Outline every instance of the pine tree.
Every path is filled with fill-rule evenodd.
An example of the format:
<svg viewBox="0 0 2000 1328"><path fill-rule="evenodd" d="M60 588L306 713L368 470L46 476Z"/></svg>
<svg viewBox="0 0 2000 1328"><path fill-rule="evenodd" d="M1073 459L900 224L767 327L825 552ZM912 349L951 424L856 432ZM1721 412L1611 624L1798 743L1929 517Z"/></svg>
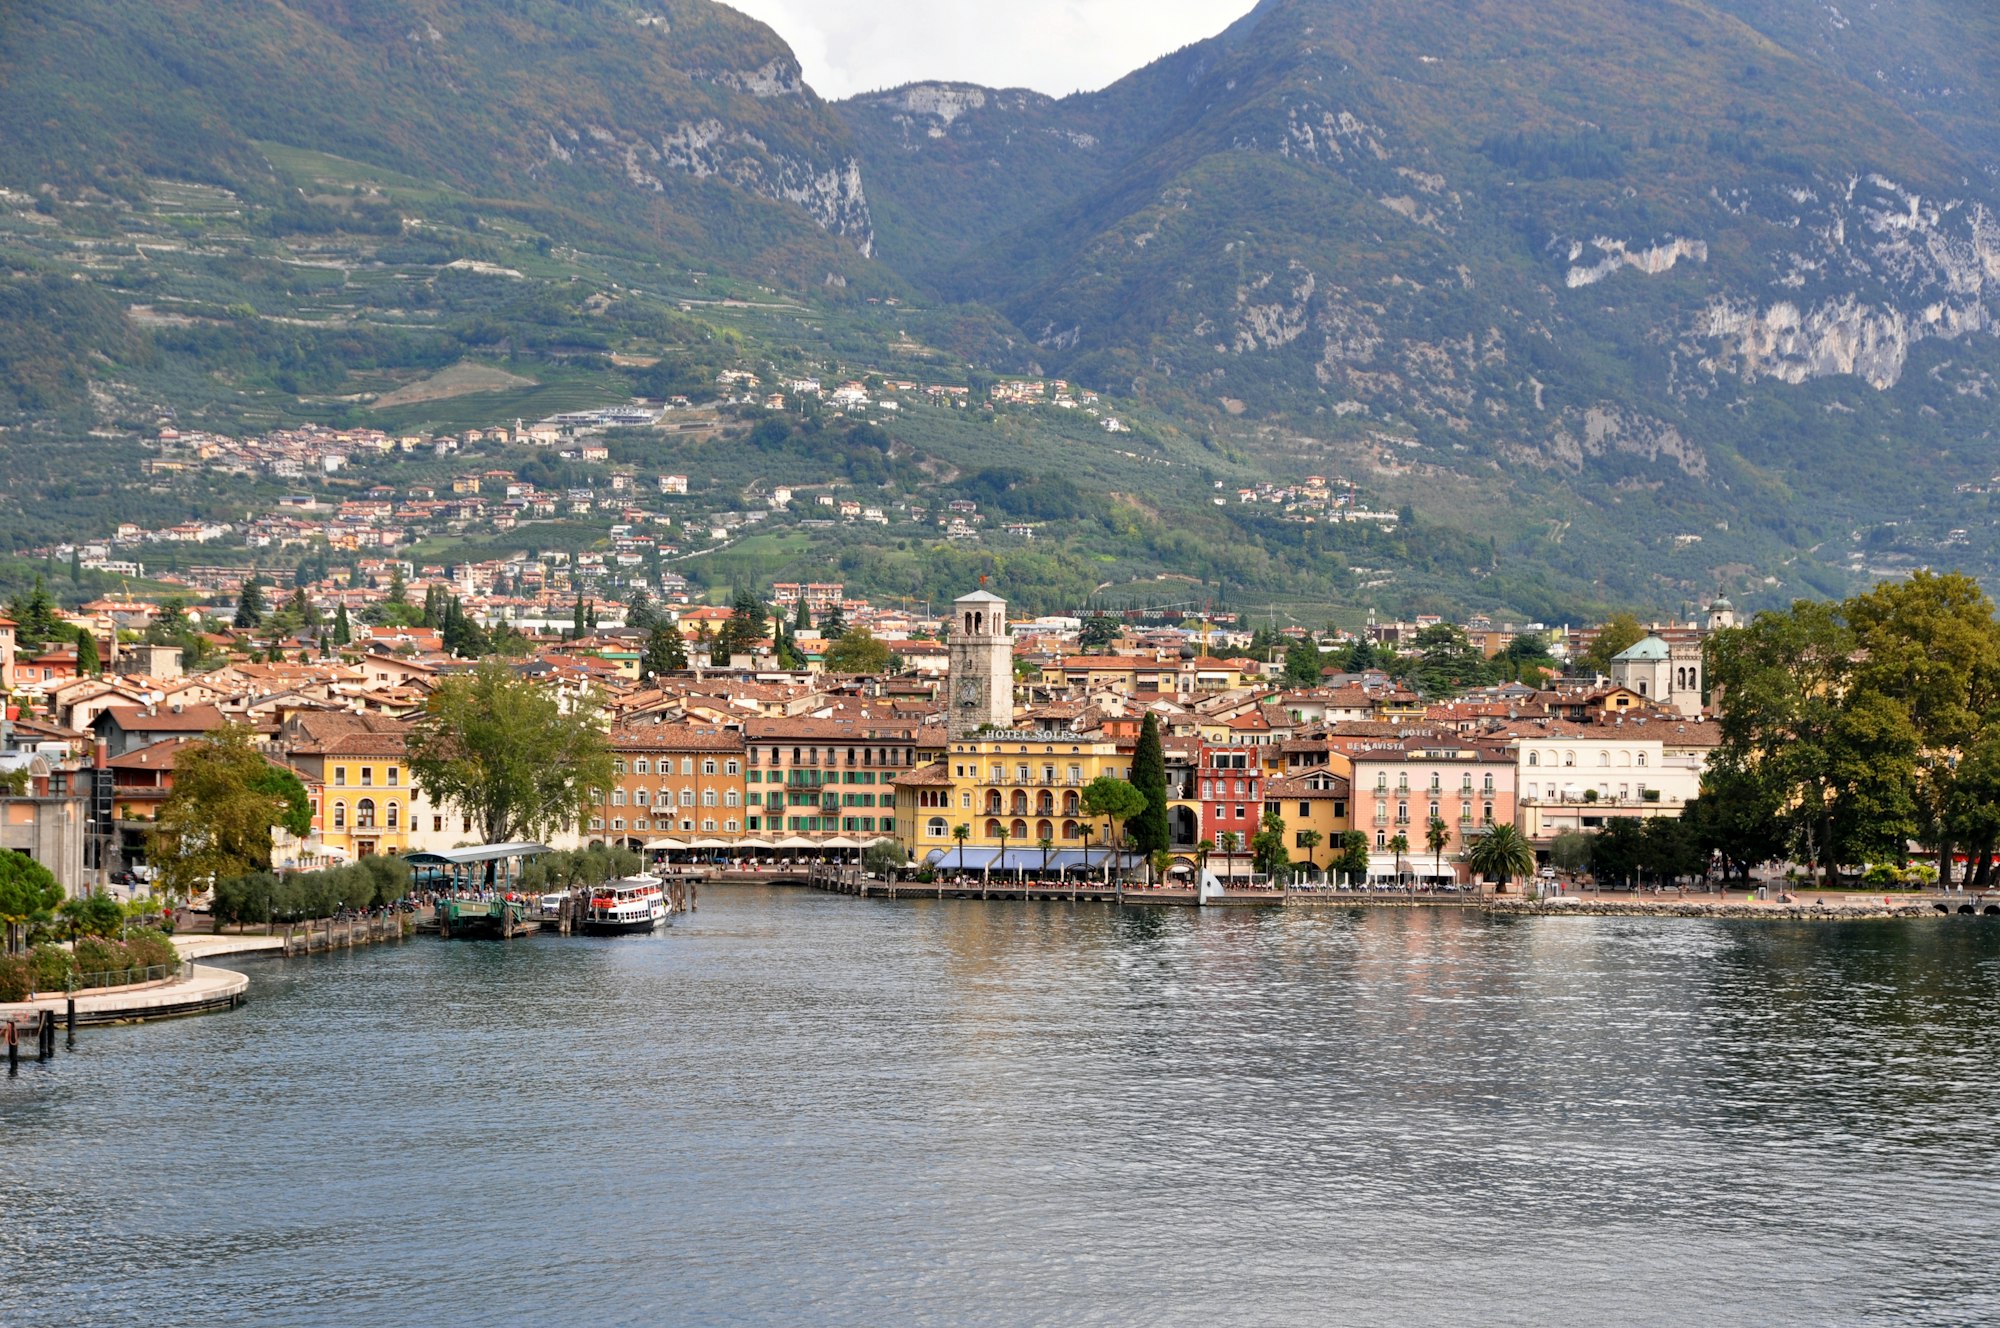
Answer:
<svg viewBox="0 0 2000 1328"><path fill-rule="evenodd" d="M408 608L407 587L400 564L393 565L388 590L387 601L389 605Z"/></svg>
<svg viewBox="0 0 2000 1328"><path fill-rule="evenodd" d="M56 603L49 593L44 578L37 576L33 590L25 599L18 599L9 607L9 615L16 621L16 644L23 649L39 649L57 637L61 626Z"/></svg>
<svg viewBox="0 0 2000 1328"><path fill-rule="evenodd" d="M1145 717L1135 751L1131 783L1145 799L1145 809L1132 819L1128 827L1137 848L1144 855L1169 848L1170 835L1167 811L1167 782L1162 738L1157 716L1149 712Z"/></svg>
<svg viewBox="0 0 2000 1328"><path fill-rule="evenodd" d="M234 626L240 629L254 629L263 623L265 608L260 579L253 575L244 582L241 588L234 618Z"/></svg>
<svg viewBox="0 0 2000 1328"><path fill-rule="evenodd" d="M841 607L837 602L823 616L820 626L822 636L829 641L837 639L846 633L846 625Z"/></svg>
<svg viewBox="0 0 2000 1328"><path fill-rule="evenodd" d="M643 585L634 585L628 598L626 625L634 630L647 631L653 626L656 615L652 607L650 597Z"/></svg>
<svg viewBox="0 0 2000 1328"><path fill-rule="evenodd" d="M661 621L655 623L651 629L642 655L641 668L642 677L650 679L667 673L685 670L688 666L685 643L677 627L673 623Z"/></svg>

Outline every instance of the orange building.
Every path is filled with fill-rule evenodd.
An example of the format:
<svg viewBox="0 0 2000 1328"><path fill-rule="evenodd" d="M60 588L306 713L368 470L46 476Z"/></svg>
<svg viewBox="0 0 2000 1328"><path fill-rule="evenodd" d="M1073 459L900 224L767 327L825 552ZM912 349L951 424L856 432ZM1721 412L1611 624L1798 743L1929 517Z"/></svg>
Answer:
<svg viewBox="0 0 2000 1328"><path fill-rule="evenodd" d="M615 786L602 792L589 824L590 837L639 849L659 839L738 839L745 828L744 735L740 729L686 724L663 724L623 728L610 735Z"/></svg>

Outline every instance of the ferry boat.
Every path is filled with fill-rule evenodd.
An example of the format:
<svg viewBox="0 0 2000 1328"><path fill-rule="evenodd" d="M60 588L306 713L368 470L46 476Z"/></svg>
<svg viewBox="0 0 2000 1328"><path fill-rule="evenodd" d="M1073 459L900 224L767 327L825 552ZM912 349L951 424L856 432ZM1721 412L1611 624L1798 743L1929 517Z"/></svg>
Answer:
<svg viewBox="0 0 2000 1328"><path fill-rule="evenodd" d="M639 875L608 883L592 890L582 929L589 934L618 934L650 932L669 919L670 909L659 878L647 875Z"/></svg>

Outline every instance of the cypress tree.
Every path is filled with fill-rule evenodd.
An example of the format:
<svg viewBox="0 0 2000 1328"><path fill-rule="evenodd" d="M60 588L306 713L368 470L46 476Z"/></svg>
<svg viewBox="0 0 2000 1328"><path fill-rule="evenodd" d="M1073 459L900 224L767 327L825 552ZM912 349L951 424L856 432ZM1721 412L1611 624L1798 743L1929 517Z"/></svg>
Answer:
<svg viewBox="0 0 2000 1328"><path fill-rule="evenodd" d="M240 591L234 619L234 626L243 629L257 628L263 621L265 609L259 578L254 575L245 581Z"/></svg>
<svg viewBox="0 0 2000 1328"><path fill-rule="evenodd" d="M96 645L94 635L89 629L78 629L76 640L79 676L95 676L101 672L101 661Z"/></svg>
<svg viewBox="0 0 2000 1328"><path fill-rule="evenodd" d="M346 606L343 601L338 607L333 630L333 642L340 646L348 646L352 640L351 624Z"/></svg>
<svg viewBox="0 0 2000 1328"><path fill-rule="evenodd" d="M1169 827L1167 811L1167 784L1163 745L1157 716L1149 713L1145 718L1135 752L1131 783L1145 799L1145 808L1130 823L1128 829L1139 852L1148 854L1169 848Z"/></svg>
<svg viewBox="0 0 2000 1328"><path fill-rule="evenodd" d="M802 594L797 602L793 625L796 631L802 631L811 629L813 625L806 599Z"/></svg>

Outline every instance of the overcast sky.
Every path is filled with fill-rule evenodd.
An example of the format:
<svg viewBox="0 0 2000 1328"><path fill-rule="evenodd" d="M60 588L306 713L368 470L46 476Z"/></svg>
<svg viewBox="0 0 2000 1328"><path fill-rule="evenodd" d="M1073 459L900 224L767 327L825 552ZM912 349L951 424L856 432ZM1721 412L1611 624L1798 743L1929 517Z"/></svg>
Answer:
<svg viewBox="0 0 2000 1328"><path fill-rule="evenodd" d="M1101 88L1155 58L1217 33L1254 6L1254 0L725 0L729 4L772 25L799 55L806 79L823 97L834 98L920 80L966 81L992 86L1024 86L1055 95Z"/></svg>

